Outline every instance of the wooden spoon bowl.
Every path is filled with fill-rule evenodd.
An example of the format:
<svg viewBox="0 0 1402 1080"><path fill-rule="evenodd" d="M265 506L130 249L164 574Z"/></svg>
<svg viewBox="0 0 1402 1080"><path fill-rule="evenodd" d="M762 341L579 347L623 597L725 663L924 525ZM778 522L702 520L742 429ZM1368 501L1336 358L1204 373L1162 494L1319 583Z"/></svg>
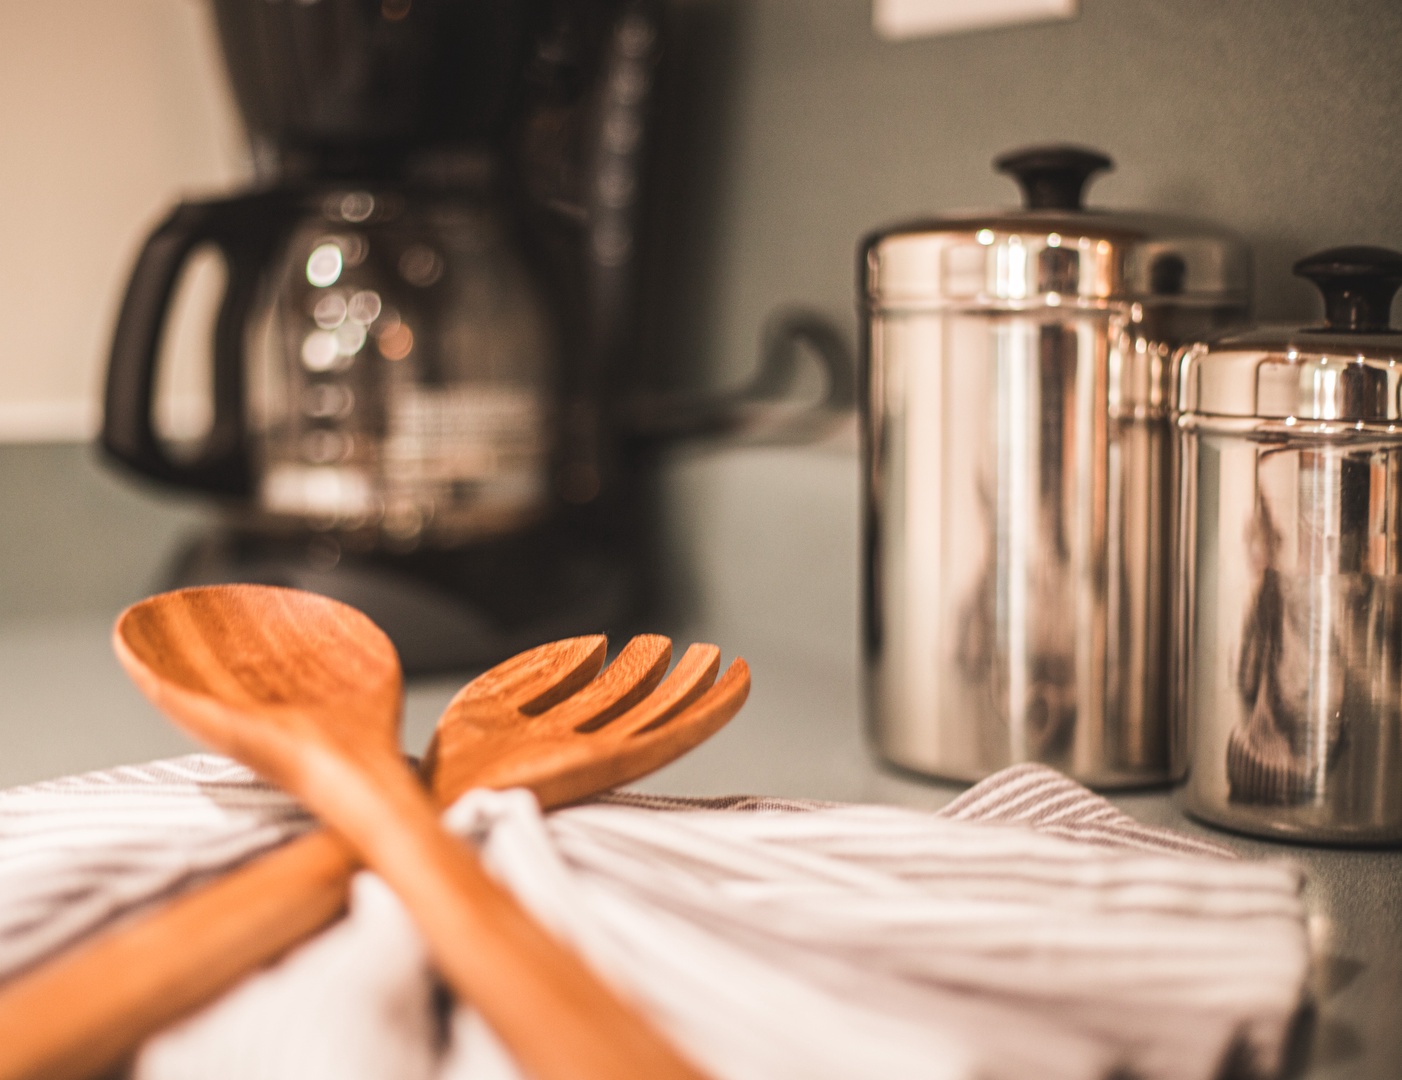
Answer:
<svg viewBox="0 0 1402 1080"><path fill-rule="evenodd" d="M130 607L119 617L114 632L114 649L129 675L158 707L190 734L245 763L282 788L291 790L292 778L283 772L302 763L299 755L287 753L291 740L323 742L356 753L380 754L387 748L397 756L403 680L397 654L388 637L362 612L316 594L272 587L231 586L187 589L154 597Z"/></svg>

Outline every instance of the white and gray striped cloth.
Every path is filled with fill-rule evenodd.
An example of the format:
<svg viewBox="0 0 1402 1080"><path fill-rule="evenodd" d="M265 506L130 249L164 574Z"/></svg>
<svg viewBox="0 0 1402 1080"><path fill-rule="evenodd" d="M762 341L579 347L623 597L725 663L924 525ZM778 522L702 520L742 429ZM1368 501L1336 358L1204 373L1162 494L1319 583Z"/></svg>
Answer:
<svg viewBox="0 0 1402 1080"><path fill-rule="evenodd" d="M939 812L755 798L682 800L623 793L543 817L527 792L471 792L444 818L452 829L479 844L491 869L544 921L636 1001L716 1080L998 1078L1211 1080L1230 1066L1234 1075L1273 1075L1304 992L1308 958L1300 874L1288 864L1241 861L1215 844L1136 823L1084 788L1041 766L1017 766L979 784ZM469 1008L444 1009L422 945L397 900L371 874L360 874L348 918L145 1046L133 1069L138 1080L370 1080L508 1080L518 1073ZM293 803L222 757L195 755L0 792L0 980L117 916L297 832L309 824Z"/></svg>

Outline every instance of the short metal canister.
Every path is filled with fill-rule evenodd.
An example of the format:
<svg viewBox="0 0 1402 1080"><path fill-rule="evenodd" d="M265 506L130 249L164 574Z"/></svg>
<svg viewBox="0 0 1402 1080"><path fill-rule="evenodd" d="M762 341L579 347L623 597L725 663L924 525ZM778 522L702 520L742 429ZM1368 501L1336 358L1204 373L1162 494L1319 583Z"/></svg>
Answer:
<svg viewBox="0 0 1402 1080"><path fill-rule="evenodd" d="M1357 246L1326 251L1296 263L1295 272L1314 281L1325 295L1326 325L1307 329L1265 328L1185 350L1180 367L1180 544L1177 565L1182 661L1175 704L1191 746L1187 807L1207 821L1250 833L1312 841L1373 843L1402 840L1402 332L1389 330L1389 307L1402 278L1402 253Z"/></svg>
<svg viewBox="0 0 1402 1080"><path fill-rule="evenodd" d="M1249 254L1237 237L1194 221L1081 208L1083 185L1111 160L1092 151L1053 146L1010 153L994 163L1024 188L1025 209L952 215L878 232L862 247L861 292L864 323L864 642L869 727L878 752L898 766L943 778L972 781L1013 762L1044 761L1091 785L1110 787L1165 782L1179 772L1167 717L1171 510L1170 360L1175 347L1245 319L1249 292Z"/></svg>

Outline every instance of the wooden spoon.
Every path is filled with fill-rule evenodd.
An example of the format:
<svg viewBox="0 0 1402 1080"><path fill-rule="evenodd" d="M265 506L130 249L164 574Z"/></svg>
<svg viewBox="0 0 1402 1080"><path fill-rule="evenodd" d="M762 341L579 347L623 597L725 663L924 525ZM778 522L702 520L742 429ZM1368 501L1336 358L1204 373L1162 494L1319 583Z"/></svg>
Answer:
<svg viewBox="0 0 1402 1080"><path fill-rule="evenodd" d="M82 1077L122 1059L150 1032L196 1006L331 919L341 910L354 859L335 836L320 832L301 839L143 919L108 932L17 981L0 994L0 1076ZM265 758L307 754L308 764L283 765L288 775L321 784L359 765L360 756L345 760L346 727L304 749L298 740L322 709L343 708L365 729L376 730L371 708L397 708L397 664L368 620L327 601L281 590L232 587L157 597L125 614L116 631L123 660L163 708L195 711L191 729L229 740L220 747ZM604 640L596 637L559 642L523 653L469 684L444 713L430 758L438 802L449 803L470 785L529 783L550 806L638 777L700 742L737 712L748 689L748 671L739 659L713 688L705 689L716 670L714 647L695 645L657 692L648 697L665 669L670 648L665 638L635 638L600 679L588 682L603 661ZM593 980L579 962L524 917L467 856L469 889L485 884L491 906L455 934L492 935L500 917L515 935L489 953L451 940L444 951L462 951L453 982L479 1004L528 1068L543 1076L691 1075L695 1072ZM363 673L370 693L348 695L332 677L341 662ZM249 707L273 714L267 733L253 736L237 717ZM515 973L514 1002L495 998L496 963ZM302 663L310 666L310 694L288 680ZM374 744L400 768L393 740L382 732ZM535 951L533 961L512 953L523 941ZM547 751L554 765L544 767L530 746ZM430 902L457 903L428 887ZM551 982L557 969L570 980L562 989ZM449 843L459 861L467 849Z"/></svg>

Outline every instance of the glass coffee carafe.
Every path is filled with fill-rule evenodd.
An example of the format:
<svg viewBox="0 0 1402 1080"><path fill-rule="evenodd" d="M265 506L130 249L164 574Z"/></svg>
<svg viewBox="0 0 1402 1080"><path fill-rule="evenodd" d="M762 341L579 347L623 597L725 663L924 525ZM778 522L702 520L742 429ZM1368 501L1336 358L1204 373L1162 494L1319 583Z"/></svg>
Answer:
<svg viewBox="0 0 1402 1080"><path fill-rule="evenodd" d="M325 527L366 546L456 546L481 536L521 529L545 516L555 410L551 375L556 333L545 297L511 238L509 225L488 198L409 196L402 192L330 189L307 198L269 281L271 301L255 323L250 349L249 413L256 464L255 512L270 526Z"/></svg>
<svg viewBox="0 0 1402 1080"><path fill-rule="evenodd" d="M170 290L150 289L129 299L115 343L107 424L109 441L124 441L141 465L170 479L245 497L239 511L250 525L265 531L329 531L353 548L453 547L529 525L545 516L554 450L557 332L544 283L533 273L505 215L488 194L329 186L274 198L250 196L183 207L158 230L133 278L171 285L192 249L215 243L225 255L230 280L216 338L214 426L201 454L183 462L154 434L150 410L151 365Z"/></svg>

